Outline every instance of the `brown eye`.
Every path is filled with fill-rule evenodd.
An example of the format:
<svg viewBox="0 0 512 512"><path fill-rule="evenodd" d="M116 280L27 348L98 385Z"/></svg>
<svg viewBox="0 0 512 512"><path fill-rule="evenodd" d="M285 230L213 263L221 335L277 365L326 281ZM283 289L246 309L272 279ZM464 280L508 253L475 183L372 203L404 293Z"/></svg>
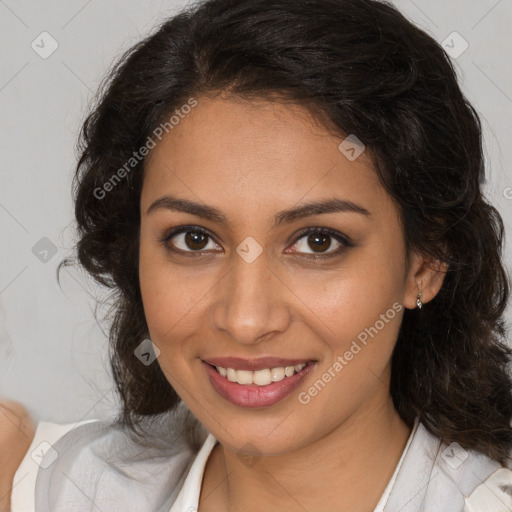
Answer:
<svg viewBox="0 0 512 512"><path fill-rule="evenodd" d="M331 244L331 238L328 234L327 236L320 233L316 233L314 234L310 234L307 239L307 243L310 248L315 252L323 252L329 248Z"/></svg>
<svg viewBox="0 0 512 512"><path fill-rule="evenodd" d="M292 247L293 253L299 253L312 258L326 258L339 254L349 247L353 246L349 238L335 231L328 228L309 228L300 233ZM326 252L334 246L334 250Z"/></svg>
<svg viewBox="0 0 512 512"><path fill-rule="evenodd" d="M191 249L196 250L203 250L207 244L208 236L202 233L198 232L192 232L190 231L185 233L184 241L187 246Z"/></svg>
<svg viewBox="0 0 512 512"><path fill-rule="evenodd" d="M194 252L198 252L214 249L219 249L219 247L208 233L202 229L191 226L184 226L173 230L169 233L161 240L170 251L177 253L187 253L191 256Z"/></svg>

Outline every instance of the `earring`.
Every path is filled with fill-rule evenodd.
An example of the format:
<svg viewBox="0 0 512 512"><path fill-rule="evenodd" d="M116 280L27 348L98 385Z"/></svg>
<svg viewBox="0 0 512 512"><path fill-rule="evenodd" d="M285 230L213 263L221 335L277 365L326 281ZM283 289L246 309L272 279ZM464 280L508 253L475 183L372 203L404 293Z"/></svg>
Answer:
<svg viewBox="0 0 512 512"><path fill-rule="evenodd" d="M421 300L422 293L420 292L417 297L416 302L416 306L417 304L418 309L421 309L423 305L423 302Z"/></svg>

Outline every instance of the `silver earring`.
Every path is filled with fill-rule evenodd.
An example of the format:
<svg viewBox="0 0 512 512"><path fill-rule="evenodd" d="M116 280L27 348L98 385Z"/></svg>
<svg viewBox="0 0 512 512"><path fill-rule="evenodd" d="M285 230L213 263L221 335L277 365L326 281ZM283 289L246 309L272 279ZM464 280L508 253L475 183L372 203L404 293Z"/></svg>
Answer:
<svg viewBox="0 0 512 512"><path fill-rule="evenodd" d="M416 304L419 310L420 309L421 309L423 305L423 301L422 303L421 298L422 294L420 293L419 293L416 300Z"/></svg>

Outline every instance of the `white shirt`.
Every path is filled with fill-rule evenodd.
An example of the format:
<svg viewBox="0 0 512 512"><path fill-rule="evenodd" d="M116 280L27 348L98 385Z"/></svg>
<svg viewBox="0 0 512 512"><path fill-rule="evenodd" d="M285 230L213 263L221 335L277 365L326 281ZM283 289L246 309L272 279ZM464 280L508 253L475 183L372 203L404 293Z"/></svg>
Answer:
<svg viewBox="0 0 512 512"><path fill-rule="evenodd" d="M169 423L152 426L148 431L162 438L152 447L145 447L131 439L127 429L102 421L94 420L64 425L46 422L39 423L35 437L15 476L11 502L11 512L150 512L191 512L197 510L203 475L207 460L217 442L214 436L193 420L186 409L169 417ZM512 512L512 458L507 468L479 453L463 449L455 443L449 445L429 433L417 418L394 472L373 512L492 512Z"/></svg>

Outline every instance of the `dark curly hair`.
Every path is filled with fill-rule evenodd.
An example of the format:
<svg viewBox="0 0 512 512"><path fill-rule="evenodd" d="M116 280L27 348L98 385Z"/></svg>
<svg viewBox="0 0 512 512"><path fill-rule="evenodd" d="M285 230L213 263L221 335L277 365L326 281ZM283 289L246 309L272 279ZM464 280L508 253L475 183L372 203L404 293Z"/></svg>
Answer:
<svg viewBox="0 0 512 512"><path fill-rule="evenodd" d="M502 263L503 223L498 211L485 200L481 190L484 174L480 118L459 88L454 66L440 45L387 2L371 0L205 0L191 5L166 21L120 58L101 86L95 106L84 123L78 147L80 154L74 185L76 218L78 223L77 261L101 284L111 288L116 304L110 332L110 361L123 408L117 420L135 433L142 420L173 410L181 400L156 363L145 367L134 355L134 350L148 334L138 280L139 208L145 158L126 164L163 121L189 100L226 92L247 99L261 98L304 105L339 134L355 134L366 145L379 178L400 211L408 251L414 249L449 265L440 293L420 310L406 310L392 358L391 393L397 412L410 427L416 415L432 434L481 452L503 464L512 449L512 383L509 366L512 350L507 344L507 331L503 316L509 295L508 277ZM112 182L114 174L123 178Z"/></svg>

